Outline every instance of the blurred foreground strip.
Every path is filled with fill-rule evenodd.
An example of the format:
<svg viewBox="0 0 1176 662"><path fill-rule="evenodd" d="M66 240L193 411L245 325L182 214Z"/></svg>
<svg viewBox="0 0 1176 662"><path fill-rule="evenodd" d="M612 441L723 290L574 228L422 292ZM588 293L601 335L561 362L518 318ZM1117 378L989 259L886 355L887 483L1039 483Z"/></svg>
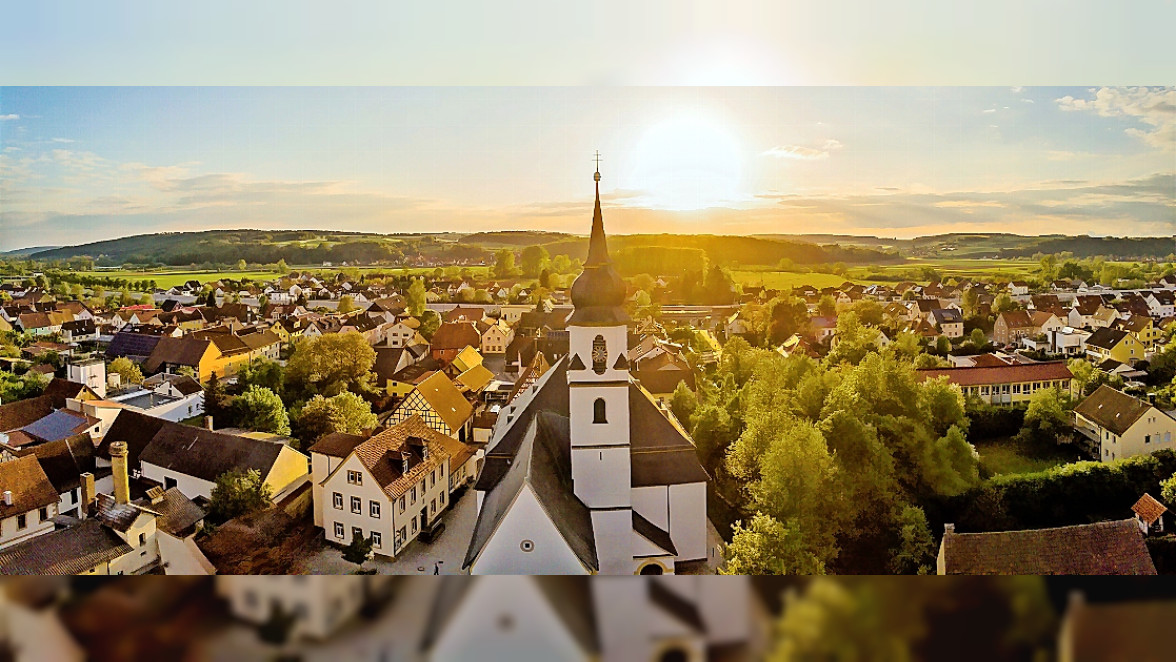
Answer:
<svg viewBox="0 0 1176 662"><path fill-rule="evenodd" d="M1161 578L918 577L764 578L697 576L629 577L387 577L353 576L271 576L63 578L34 577L4 580L0 587L0 662L166 660L170 662L303 660L338 662L573 660L684 662L760 660L1023 660L1027 662L1172 659L1155 634L1176 615L1176 585Z"/></svg>

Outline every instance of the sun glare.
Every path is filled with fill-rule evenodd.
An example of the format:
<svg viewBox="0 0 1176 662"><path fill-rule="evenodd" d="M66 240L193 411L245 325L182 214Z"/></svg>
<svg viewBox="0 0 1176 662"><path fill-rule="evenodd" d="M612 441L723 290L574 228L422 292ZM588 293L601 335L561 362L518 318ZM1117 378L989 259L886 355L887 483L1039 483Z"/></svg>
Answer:
<svg viewBox="0 0 1176 662"><path fill-rule="evenodd" d="M648 129L638 142L632 154L629 175L622 184L624 188L639 191L643 202L655 208L673 210L693 210L719 206L734 202L739 196L742 173L742 165L737 140L720 125L700 117L681 117L659 123Z"/></svg>

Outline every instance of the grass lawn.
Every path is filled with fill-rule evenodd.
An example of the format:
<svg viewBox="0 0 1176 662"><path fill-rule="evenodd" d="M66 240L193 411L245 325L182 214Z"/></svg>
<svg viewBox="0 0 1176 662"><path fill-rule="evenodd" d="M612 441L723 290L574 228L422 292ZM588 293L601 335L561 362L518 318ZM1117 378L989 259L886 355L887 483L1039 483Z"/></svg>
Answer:
<svg viewBox="0 0 1176 662"><path fill-rule="evenodd" d="M131 281L142 280L155 280L158 287L165 289L182 284L189 280L194 279L203 283L228 278L236 279L249 278L256 280L268 280L277 276L277 272L265 271L219 271L179 270L132 271L120 270L101 270L93 271L74 272L80 275L87 276L115 278L124 278Z"/></svg>
<svg viewBox="0 0 1176 662"><path fill-rule="evenodd" d="M1011 438L998 438L977 442L975 445L979 453L982 472L988 475L1030 473L1041 471L1081 459L1078 452L1064 447L1042 448L1032 444L1026 444Z"/></svg>

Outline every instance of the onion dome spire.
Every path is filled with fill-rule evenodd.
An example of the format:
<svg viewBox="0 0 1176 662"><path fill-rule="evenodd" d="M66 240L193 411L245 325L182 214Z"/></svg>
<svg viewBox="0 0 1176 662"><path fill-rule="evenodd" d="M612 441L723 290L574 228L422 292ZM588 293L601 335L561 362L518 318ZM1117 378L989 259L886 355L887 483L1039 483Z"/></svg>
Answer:
<svg viewBox="0 0 1176 662"><path fill-rule="evenodd" d="M577 277L571 289L571 296L575 310L568 324L595 326L625 324L629 319L623 308L626 292L625 283L610 263L601 209L599 189L600 174L599 169L599 153L597 153L597 169L593 176L596 190L595 201L588 253L583 272Z"/></svg>

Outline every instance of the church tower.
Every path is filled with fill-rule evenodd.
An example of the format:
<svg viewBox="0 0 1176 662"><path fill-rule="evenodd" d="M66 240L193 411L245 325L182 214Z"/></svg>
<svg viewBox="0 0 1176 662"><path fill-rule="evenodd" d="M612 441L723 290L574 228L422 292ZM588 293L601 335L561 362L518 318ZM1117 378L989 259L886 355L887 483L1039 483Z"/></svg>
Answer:
<svg viewBox="0 0 1176 662"><path fill-rule="evenodd" d="M599 191L600 172L595 172L596 196L587 261L570 290L574 311L568 322L569 348L568 386L571 447L571 468L574 493L591 511L601 574L628 574L632 572L632 535L629 390L627 351L628 316L623 308L626 291L624 282L610 263L603 225Z"/></svg>

